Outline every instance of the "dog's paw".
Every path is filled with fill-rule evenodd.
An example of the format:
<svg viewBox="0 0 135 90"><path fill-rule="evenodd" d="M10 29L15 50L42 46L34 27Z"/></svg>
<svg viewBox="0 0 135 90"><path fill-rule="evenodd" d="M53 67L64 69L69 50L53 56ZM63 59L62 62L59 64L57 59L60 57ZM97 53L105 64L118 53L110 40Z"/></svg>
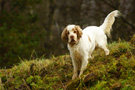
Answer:
<svg viewBox="0 0 135 90"><path fill-rule="evenodd" d="M111 51L107 50L105 52L106 55L109 55L109 52Z"/></svg>
<svg viewBox="0 0 135 90"><path fill-rule="evenodd" d="M94 57L95 56L91 55L90 54L89 59L94 59Z"/></svg>

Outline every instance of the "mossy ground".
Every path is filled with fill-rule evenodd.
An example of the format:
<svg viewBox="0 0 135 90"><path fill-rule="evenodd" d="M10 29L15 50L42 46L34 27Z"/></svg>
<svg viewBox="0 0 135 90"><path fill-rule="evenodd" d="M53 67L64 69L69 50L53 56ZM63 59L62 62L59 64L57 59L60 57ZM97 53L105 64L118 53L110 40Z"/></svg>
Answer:
<svg viewBox="0 0 135 90"><path fill-rule="evenodd" d="M85 71L82 77L82 79L78 79L75 81L71 81L72 75L72 68L73 70L71 59L69 55L64 55L56 57L52 57L51 59L47 59L39 58L35 60L31 60L27 61L27 60L23 61L18 65L16 65L10 69L1 69L0 72L0 90L61 90L65 89L74 90L135 90L135 49L134 40L130 41L132 42L121 41L117 42L114 42L108 45L108 47L110 50L110 54L109 56L105 56L104 52L101 50L96 50L93 55L94 55L94 59L90 60L86 70Z"/></svg>

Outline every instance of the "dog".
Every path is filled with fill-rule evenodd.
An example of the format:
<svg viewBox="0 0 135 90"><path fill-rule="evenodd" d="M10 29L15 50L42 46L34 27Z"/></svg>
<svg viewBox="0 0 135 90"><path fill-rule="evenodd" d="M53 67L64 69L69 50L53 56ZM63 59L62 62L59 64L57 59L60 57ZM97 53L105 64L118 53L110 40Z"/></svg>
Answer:
<svg viewBox="0 0 135 90"><path fill-rule="evenodd" d="M111 37L110 31L111 33L112 26L115 20L115 16L116 17L120 16L120 12L117 10L115 10L108 14L104 21L102 25L98 26L89 26L82 30L79 25L69 25L65 27L61 35L61 39L67 43L68 50L69 50L72 61L73 67L73 73L72 80L76 79L78 76L79 74L79 78L83 73L83 72L86 68L88 63L88 59L93 59L92 53L96 47L103 49L106 55L109 55L109 49L107 47L107 36L110 37Z"/></svg>

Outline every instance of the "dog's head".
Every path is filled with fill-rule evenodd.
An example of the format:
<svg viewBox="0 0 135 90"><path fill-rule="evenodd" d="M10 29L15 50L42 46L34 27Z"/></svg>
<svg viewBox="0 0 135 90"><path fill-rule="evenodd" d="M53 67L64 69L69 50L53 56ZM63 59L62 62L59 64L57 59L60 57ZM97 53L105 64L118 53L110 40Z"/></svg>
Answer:
<svg viewBox="0 0 135 90"><path fill-rule="evenodd" d="M77 25L69 25L65 28L64 29L61 35L62 40L65 41L70 44L73 45L77 44L80 38L81 38L83 33L82 34L82 29Z"/></svg>

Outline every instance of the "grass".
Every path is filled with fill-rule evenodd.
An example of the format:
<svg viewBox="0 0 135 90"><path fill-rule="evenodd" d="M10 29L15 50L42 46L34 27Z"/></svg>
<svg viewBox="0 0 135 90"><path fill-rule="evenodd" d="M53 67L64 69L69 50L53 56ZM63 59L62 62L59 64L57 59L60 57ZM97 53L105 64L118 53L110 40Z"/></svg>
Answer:
<svg viewBox="0 0 135 90"><path fill-rule="evenodd" d="M108 47L110 50L110 54L109 56L105 56L103 51L102 50L98 50L94 51L94 59L90 60L86 70L85 70L84 74L81 79L76 79L78 80L74 81L71 80L72 76L72 69L73 69L70 56L68 55L62 55L57 57L53 57L50 59L45 59L41 58L34 60L23 60L20 64L16 65L9 69L0 69L0 90L61 90L65 89L74 90L135 90L135 47L134 38L133 40L132 38L130 42L122 41L118 42L114 42L108 45Z"/></svg>

